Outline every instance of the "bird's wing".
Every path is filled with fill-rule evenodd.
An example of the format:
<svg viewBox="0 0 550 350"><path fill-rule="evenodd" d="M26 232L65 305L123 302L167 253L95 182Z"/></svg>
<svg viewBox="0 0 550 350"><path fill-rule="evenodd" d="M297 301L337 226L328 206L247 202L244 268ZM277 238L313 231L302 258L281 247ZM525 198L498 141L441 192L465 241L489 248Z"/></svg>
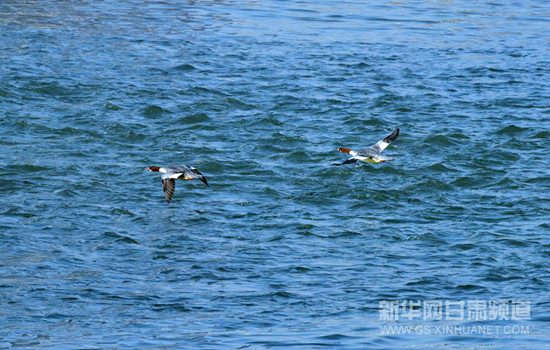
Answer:
<svg viewBox="0 0 550 350"><path fill-rule="evenodd" d="M388 145L398 137L399 133L399 128L396 128L390 135L374 144L371 148L379 152L381 152L388 147Z"/></svg>
<svg viewBox="0 0 550 350"><path fill-rule="evenodd" d="M206 180L206 179L196 168L184 165L179 165L181 166L176 166L170 167L170 170L172 170L172 172L169 177L173 179L179 178L180 179L190 180L191 179L197 179L197 178L207 185L208 186L209 186Z"/></svg>
<svg viewBox="0 0 550 350"><path fill-rule="evenodd" d="M163 189L166 199L169 204L172 200L174 194L175 186L175 180L173 179L168 178L166 179L162 179Z"/></svg>
<svg viewBox="0 0 550 350"><path fill-rule="evenodd" d="M361 149L356 152L356 157L372 158L373 157L380 153L378 150L373 148L374 146L373 147L365 149Z"/></svg>
<svg viewBox="0 0 550 350"><path fill-rule="evenodd" d="M175 166L170 166L169 169L171 170L175 173L183 173L191 170L191 167L184 165L177 165Z"/></svg>
<svg viewBox="0 0 550 350"><path fill-rule="evenodd" d="M357 162L359 159L353 157L348 159L342 163L333 163L333 165L340 166L340 165L351 164Z"/></svg>
<svg viewBox="0 0 550 350"><path fill-rule="evenodd" d="M206 179L196 168L192 167L190 167L192 173L197 174L197 176L205 185L209 186Z"/></svg>
<svg viewBox="0 0 550 350"><path fill-rule="evenodd" d="M203 175L198 171L199 170L193 167L191 167L190 170L191 171L196 174L199 175Z"/></svg>

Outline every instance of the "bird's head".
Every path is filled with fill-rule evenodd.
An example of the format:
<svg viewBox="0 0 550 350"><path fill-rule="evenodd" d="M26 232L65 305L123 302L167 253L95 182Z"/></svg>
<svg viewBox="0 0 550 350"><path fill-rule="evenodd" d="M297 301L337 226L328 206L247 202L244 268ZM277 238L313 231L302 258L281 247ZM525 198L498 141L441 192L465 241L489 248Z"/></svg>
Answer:
<svg viewBox="0 0 550 350"><path fill-rule="evenodd" d="M348 153L348 155L351 151L351 149L345 147L341 147L341 148L336 149L336 151L342 152L344 153Z"/></svg>
<svg viewBox="0 0 550 350"><path fill-rule="evenodd" d="M147 168L146 169L146 170L151 171L153 171L158 172L160 168L161 167L155 166L151 166Z"/></svg>

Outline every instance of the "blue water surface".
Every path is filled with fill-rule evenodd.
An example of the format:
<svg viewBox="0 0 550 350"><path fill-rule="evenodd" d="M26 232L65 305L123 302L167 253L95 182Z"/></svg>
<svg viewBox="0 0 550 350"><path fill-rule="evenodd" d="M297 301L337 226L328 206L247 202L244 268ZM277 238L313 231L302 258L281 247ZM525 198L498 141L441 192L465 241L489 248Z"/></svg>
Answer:
<svg viewBox="0 0 550 350"><path fill-rule="evenodd" d="M0 2L0 348L59 349L289 348L472 349L546 349L550 341L550 172L548 157L550 146L550 4L543 1L511 2L473 1L123 1L20 1ZM331 165L347 158L336 147L365 148L391 133L396 126L402 133L384 152L397 160L380 164ZM197 181L178 181L173 202L167 205L158 174L144 168L185 163L196 167L207 177L210 188ZM440 316L425 314L427 301L441 302ZM463 315L449 312L461 302Z"/></svg>

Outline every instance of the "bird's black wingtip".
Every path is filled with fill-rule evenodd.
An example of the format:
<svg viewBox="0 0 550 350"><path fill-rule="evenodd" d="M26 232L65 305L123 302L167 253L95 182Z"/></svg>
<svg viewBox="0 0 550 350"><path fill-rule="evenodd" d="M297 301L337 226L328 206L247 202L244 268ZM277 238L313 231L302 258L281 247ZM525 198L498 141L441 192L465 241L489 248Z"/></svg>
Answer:
<svg viewBox="0 0 550 350"><path fill-rule="evenodd" d="M382 141L389 143L395 140L398 136L400 131L399 127L396 127L394 131Z"/></svg>

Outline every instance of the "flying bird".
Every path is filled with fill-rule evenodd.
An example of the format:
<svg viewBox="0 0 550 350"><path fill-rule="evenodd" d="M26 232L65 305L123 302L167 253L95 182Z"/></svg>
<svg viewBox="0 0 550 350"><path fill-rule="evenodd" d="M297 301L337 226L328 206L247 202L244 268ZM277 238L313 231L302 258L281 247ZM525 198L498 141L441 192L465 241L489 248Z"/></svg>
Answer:
<svg viewBox="0 0 550 350"><path fill-rule="evenodd" d="M177 166L162 167L154 166L148 167L146 170L157 172L160 172L162 181L163 189L167 202L170 203L173 197L175 188L175 179L190 180L198 179L208 186L209 186L205 177L195 168L190 166L182 165Z"/></svg>
<svg viewBox="0 0 550 350"><path fill-rule="evenodd" d="M397 138L399 134L399 128L396 128L391 134L382 140L379 141L370 147L365 149L358 150L357 152L345 147L338 148L337 151L350 154L351 158L348 159L342 163L334 163L334 165L338 165L349 164L354 163L361 160L371 163L383 163L383 162L395 160L394 158L388 157L383 155L382 151L387 148L389 144Z"/></svg>

